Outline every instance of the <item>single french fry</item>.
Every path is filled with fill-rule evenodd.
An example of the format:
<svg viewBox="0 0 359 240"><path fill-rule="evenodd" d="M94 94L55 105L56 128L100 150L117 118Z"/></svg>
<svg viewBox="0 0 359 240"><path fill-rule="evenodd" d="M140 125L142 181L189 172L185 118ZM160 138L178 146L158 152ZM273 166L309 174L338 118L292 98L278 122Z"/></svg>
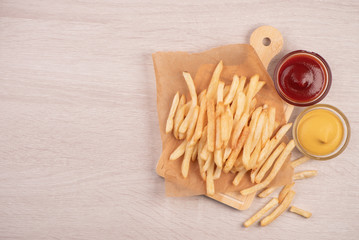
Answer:
<svg viewBox="0 0 359 240"><path fill-rule="evenodd" d="M207 195L213 195L215 193L214 182L213 176L214 168L214 162L212 161L210 161L211 163L207 171L206 185Z"/></svg>
<svg viewBox="0 0 359 240"><path fill-rule="evenodd" d="M259 78L259 76L260 75L256 74L255 75L251 77L248 87L248 90L246 94L246 101L245 108L244 112L249 112L250 106L251 101L254 96L255 90L257 86Z"/></svg>
<svg viewBox="0 0 359 240"><path fill-rule="evenodd" d="M261 144L260 140L263 129L266 119L266 112L264 112L262 111L258 118L255 128L253 137L251 145L251 152L252 152L254 148L255 148L257 144L260 145L262 145Z"/></svg>
<svg viewBox="0 0 359 240"><path fill-rule="evenodd" d="M261 218L261 217L279 203L277 198L272 198L267 204L254 215L244 223L244 226L247 227L251 226L254 223Z"/></svg>
<svg viewBox="0 0 359 240"><path fill-rule="evenodd" d="M208 150L208 146L206 141L203 147L201 152L200 153L200 158L201 158L205 161L207 160L209 155L210 155L210 152Z"/></svg>
<svg viewBox="0 0 359 240"><path fill-rule="evenodd" d="M282 142L273 152L270 156L265 162L258 173L255 178L255 182L258 183L260 183L267 172L272 166L275 161L285 148L286 144Z"/></svg>
<svg viewBox="0 0 359 240"><path fill-rule="evenodd" d="M197 159L198 153L198 144L196 144L195 146L194 144L194 149L192 153L191 160L194 161Z"/></svg>
<svg viewBox="0 0 359 240"><path fill-rule="evenodd" d="M294 109L294 105L288 104L287 103L287 107L285 111L285 121L288 122L291 116Z"/></svg>
<svg viewBox="0 0 359 240"><path fill-rule="evenodd" d="M230 147L226 147L224 151L223 158L223 163L225 163L231 153L232 149Z"/></svg>
<svg viewBox="0 0 359 240"><path fill-rule="evenodd" d="M204 125L204 121L206 116L207 104L207 100L205 96L205 94L201 102L200 107L200 108L196 125L196 127L194 135L194 140L196 140L196 141L201 138L202 134L203 127Z"/></svg>
<svg viewBox="0 0 359 240"><path fill-rule="evenodd" d="M271 187L264 189L260 194L259 192L258 197L263 198L267 197L268 196L274 192L278 187Z"/></svg>
<svg viewBox="0 0 359 240"><path fill-rule="evenodd" d="M234 75L233 78L230 90L226 97L224 101L225 106L226 105L230 104L233 100L237 90L239 83L239 77L236 75Z"/></svg>
<svg viewBox="0 0 359 240"><path fill-rule="evenodd" d="M293 180L299 180L312 177L316 176L318 172L315 170L308 170L306 171L298 172L293 175Z"/></svg>
<svg viewBox="0 0 359 240"><path fill-rule="evenodd" d="M241 134L244 127L247 123L249 118L249 114L248 113L244 113L239 121L237 121L234 127L232 136L231 143L232 148L234 148L237 144L239 137Z"/></svg>
<svg viewBox="0 0 359 240"><path fill-rule="evenodd" d="M194 112L190 121L187 132L186 140L189 141L191 140L194 134L195 129L198 117L199 111L199 106L195 106L194 111ZM193 141L194 143L198 141Z"/></svg>
<svg viewBox="0 0 359 240"><path fill-rule="evenodd" d="M255 98L253 98L250 104L249 113L249 115L252 115L253 111L254 112L256 104L257 104L257 99Z"/></svg>
<svg viewBox="0 0 359 240"><path fill-rule="evenodd" d="M185 133L183 133L179 132L178 137L178 139L182 140L185 139Z"/></svg>
<svg viewBox="0 0 359 240"><path fill-rule="evenodd" d="M261 149L261 145L259 144L257 144L255 148L250 157L250 168L253 169L254 169L258 160ZM254 183L254 179L255 175L251 175L251 179L252 183ZM254 172L253 170L252 172ZM253 181L252 179L253 177Z"/></svg>
<svg viewBox="0 0 359 240"><path fill-rule="evenodd" d="M204 180L205 182L206 178L206 172L204 170L204 164L205 164L204 160L203 160L199 157L198 156L198 161L199 169L202 180Z"/></svg>
<svg viewBox="0 0 359 240"><path fill-rule="evenodd" d="M223 149L216 149L214 152L214 161L217 167L218 168L222 169L223 161Z"/></svg>
<svg viewBox="0 0 359 240"><path fill-rule="evenodd" d="M217 166L215 171L214 172L213 179L215 180L219 179L221 175L222 169Z"/></svg>
<svg viewBox="0 0 359 240"><path fill-rule="evenodd" d="M309 212L302 209L298 208L294 206L291 206L291 207L289 211L297 214L302 216L306 218L310 218L312 215L313 214Z"/></svg>
<svg viewBox="0 0 359 240"><path fill-rule="evenodd" d="M187 131L191 121L193 118L196 107L196 106L191 107L187 115L181 124L179 129L179 133L185 134Z"/></svg>
<svg viewBox="0 0 359 240"><path fill-rule="evenodd" d="M211 153L207 156L209 157L207 158L203 167L203 170L206 172L209 168L211 164L213 161L213 153Z"/></svg>
<svg viewBox="0 0 359 240"><path fill-rule="evenodd" d="M173 121L179 102L179 92L177 92L174 97L172 103L168 117L166 124L166 133L168 133L172 131L173 127Z"/></svg>
<svg viewBox="0 0 359 240"><path fill-rule="evenodd" d="M289 206L293 199L295 194L295 192L291 190L287 195L283 201L273 212L263 219L261 221L261 226L265 226L269 224L282 214Z"/></svg>
<svg viewBox="0 0 359 240"><path fill-rule="evenodd" d="M269 139L269 120L267 115L266 119L262 133L261 139L261 143L263 149L265 145Z"/></svg>
<svg viewBox="0 0 359 240"><path fill-rule="evenodd" d="M240 93L243 92L244 86L246 81L246 77L242 76L239 79L239 83L237 88L236 93L231 105L231 109L234 114L236 113L237 105L237 99Z"/></svg>
<svg viewBox="0 0 359 240"><path fill-rule="evenodd" d="M223 170L226 173L228 173L232 168L238 156L241 151L246 138L248 137L249 133L249 128L246 126L243 130L241 135L236 146L232 151L229 157L226 162L225 166Z"/></svg>
<svg viewBox="0 0 359 240"><path fill-rule="evenodd" d="M190 93L192 104L191 103L192 107L193 107L197 105L197 95L195 87L193 80L191 76L188 72L183 72L183 76L184 78Z"/></svg>
<svg viewBox="0 0 359 240"><path fill-rule="evenodd" d="M213 152L215 147L215 112L214 100L212 99L208 99L207 104L207 118L208 122L207 127L207 138L208 150L211 152Z"/></svg>
<svg viewBox="0 0 359 240"><path fill-rule="evenodd" d="M266 159L266 158L271 154L267 152L271 149L271 146L273 142L274 141L268 140L262 149L257 162L256 167L255 167L257 172L258 172L260 168L261 168L264 163Z"/></svg>
<svg viewBox="0 0 359 240"><path fill-rule="evenodd" d="M294 186L295 182L291 182L293 183L286 184L282 189L278 196L278 199L279 203L283 203L282 202L287 194L288 194L292 187Z"/></svg>
<svg viewBox="0 0 359 240"><path fill-rule="evenodd" d="M224 140L224 146L227 146L230 139L233 127L233 122L234 122L233 118L233 114L229 106L226 106L225 115L226 113L226 115L228 126L226 130L225 126L223 131L227 130L226 134Z"/></svg>
<svg viewBox="0 0 359 240"><path fill-rule="evenodd" d="M174 118L174 122L173 133L176 139L179 139L179 128L184 118L185 112L185 108L184 108L186 100L186 97L183 95L182 95L179 101L179 102L176 113Z"/></svg>
<svg viewBox="0 0 359 240"><path fill-rule="evenodd" d="M275 128L274 125L275 127L275 122L276 108L272 107L270 107L268 113L269 117L268 115L268 122L269 134L269 138L271 138L273 134L273 132Z"/></svg>
<svg viewBox="0 0 359 240"><path fill-rule="evenodd" d="M216 121L215 122L216 126L215 131L216 131L215 136L215 149L221 149L223 145L223 142L221 138L221 116L217 116L219 117L216 117Z"/></svg>
<svg viewBox="0 0 359 240"><path fill-rule="evenodd" d="M245 105L246 97L243 92L240 92L238 95L237 100L236 98L237 103L236 106L235 117L233 117L237 120L239 120L243 114Z"/></svg>
<svg viewBox="0 0 359 240"><path fill-rule="evenodd" d="M207 92L207 100L212 99L214 100L216 96L218 86L219 82L219 78L221 73L223 69L223 63L221 60L216 67L214 71L210 82L209 85Z"/></svg>
<svg viewBox="0 0 359 240"><path fill-rule="evenodd" d="M170 156L169 160L175 160L182 156L184 153L186 148L187 142L185 141L183 141L174 151Z"/></svg>
<svg viewBox="0 0 359 240"><path fill-rule="evenodd" d="M220 129L221 127L220 134L220 138L223 144L225 142L229 139L230 136L228 135L229 127L229 118L227 113L225 112L221 115L220 122Z"/></svg>
<svg viewBox="0 0 359 240"><path fill-rule="evenodd" d="M224 86L223 95L225 99L228 94L230 90L231 85L230 87L230 85L226 85Z"/></svg>
<svg viewBox="0 0 359 240"><path fill-rule="evenodd" d="M223 97L224 99L223 95L224 87L225 83L223 81L219 81L219 82L217 90L217 105L219 102L223 102Z"/></svg>
<svg viewBox="0 0 359 240"><path fill-rule="evenodd" d="M246 174L247 170L243 168L243 169L238 172L232 183L236 186L238 186L240 182L244 176Z"/></svg>
<svg viewBox="0 0 359 240"><path fill-rule="evenodd" d="M294 140L291 140L287 145L281 154L277 159L277 160L274 164L271 171L264 181L251 187L242 190L239 192L243 195L247 195L255 192L268 186L270 183L275 177L279 171L286 159L289 155L295 146Z"/></svg>
<svg viewBox="0 0 359 240"><path fill-rule="evenodd" d="M201 104L204 98L205 100L206 98L207 89L206 89L202 90L202 91L198 96L198 104L201 105Z"/></svg>
<svg viewBox="0 0 359 240"><path fill-rule="evenodd" d="M181 167L182 176L185 178L187 178L189 170L190 163L192 155L193 149L194 151L194 146L191 146L189 143L189 141L186 146L185 152Z"/></svg>
<svg viewBox="0 0 359 240"><path fill-rule="evenodd" d="M265 81L258 81L254 94L254 96L260 91L265 84Z"/></svg>
<svg viewBox="0 0 359 240"><path fill-rule="evenodd" d="M309 159L310 161L310 158L306 156L302 156L304 157L301 157L291 162L291 166L294 168L295 168L300 165L308 161Z"/></svg>

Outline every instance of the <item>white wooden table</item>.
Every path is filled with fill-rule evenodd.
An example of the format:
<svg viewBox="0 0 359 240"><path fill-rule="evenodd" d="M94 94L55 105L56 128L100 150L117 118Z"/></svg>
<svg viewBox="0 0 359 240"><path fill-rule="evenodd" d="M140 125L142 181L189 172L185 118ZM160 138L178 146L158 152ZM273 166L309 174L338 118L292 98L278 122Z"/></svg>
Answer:
<svg viewBox="0 0 359 240"><path fill-rule="evenodd" d="M359 71L359 1L347 1L212 1L150 1L82 0L42 1L0 0L0 239L232 239L358 239L359 229L359 159L359 109ZM280 30L285 40L284 51L270 64L269 73L273 74L273 67L280 57L292 50L301 49L312 50L322 55L330 64L333 74L333 86L323 102L337 106L348 116L352 129L352 139L346 151L339 158L325 162L312 161L299 169L318 169L319 175L315 178L297 182L295 205L313 212L313 217L307 220L288 212L264 229L256 226L246 229L241 224L268 200L257 199L249 210L240 212L205 197L165 198L164 181L155 174L155 166L161 151L156 105L156 89L151 54L156 51L178 50L196 52L227 44L248 42L251 32L260 25L272 25Z"/></svg>

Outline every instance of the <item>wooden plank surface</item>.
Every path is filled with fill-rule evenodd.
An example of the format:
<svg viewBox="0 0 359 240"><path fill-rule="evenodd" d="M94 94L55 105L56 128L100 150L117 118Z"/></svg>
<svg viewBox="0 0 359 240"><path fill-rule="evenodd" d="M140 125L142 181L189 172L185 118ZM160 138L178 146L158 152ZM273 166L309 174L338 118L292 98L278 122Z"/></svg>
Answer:
<svg viewBox="0 0 359 240"><path fill-rule="evenodd" d="M89 0L33 1L0 0L0 9L0 239L217 239L222 235L226 238L256 239L265 237L269 239L356 239L359 232L359 209L358 205L359 193L358 133L359 125L358 95L359 37L359 5L358 1L226 1L141 1ZM260 25L271 25L279 29L284 38L284 48L268 67L270 75L278 59L290 50L303 49L319 52L329 63L333 73L333 86L323 103L333 104L344 112L351 122L352 138L347 150L339 158L325 162L309 162L298 170L316 169L320 172L316 178L304 180L296 184L296 206L313 212L313 217L307 220L288 212L267 227L244 229L241 224L268 200L256 199L249 210L240 212L205 197L165 198L163 180L155 174L155 168L161 149L156 109L155 82L151 56L152 52L176 50L195 52L226 44L248 42L251 32ZM295 109L294 117L301 109Z"/></svg>

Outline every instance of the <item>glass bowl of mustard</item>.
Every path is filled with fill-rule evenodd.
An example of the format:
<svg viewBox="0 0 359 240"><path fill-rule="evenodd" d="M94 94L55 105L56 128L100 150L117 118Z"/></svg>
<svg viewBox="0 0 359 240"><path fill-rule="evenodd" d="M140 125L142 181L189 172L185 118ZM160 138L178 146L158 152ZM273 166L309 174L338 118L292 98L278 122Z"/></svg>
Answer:
<svg viewBox="0 0 359 240"><path fill-rule="evenodd" d="M349 122L345 115L340 110L333 106L326 104L317 104L307 108L303 111L300 114L296 119L293 126L293 137L297 147L303 154L313 159L324 160L332 159L342 153L348 145L350 137L350 127Z"/></svg>

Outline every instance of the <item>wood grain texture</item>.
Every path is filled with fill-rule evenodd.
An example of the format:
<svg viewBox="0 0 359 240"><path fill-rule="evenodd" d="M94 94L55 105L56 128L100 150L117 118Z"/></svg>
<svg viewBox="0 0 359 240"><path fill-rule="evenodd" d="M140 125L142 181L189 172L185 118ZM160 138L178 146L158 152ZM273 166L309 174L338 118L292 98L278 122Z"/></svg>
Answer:
<svg viewBox="0 0 359 240"><path fill-rule="evenodd" d="M237 1L233 0L217 1L166 1L66 0L54 1L34 0L30 1L0 0L0 9L0 239L216 239L222 235L226 238L258 239L264 236L269 239L356 239L359 232L359 205L359 164L357 159L359 140L358 80L359 50L359 1ZM164 181L155 174L155 166L162 150L157 120L155 80L151 56L152 52L176 50L195 52L230 43L248 43L251 32L260 25L271 25L279 29L284 38L284 46L281 53L268 65L270 75L278 59L290 50L303 49L319 52L329 63L333 73L333 85L324 103L333 104L346 114L352 126L352 138L347 150L339 158L325 162L313 161L300 166L299 170L318 169L318 177L297 182L294 204L313 213L312 219L305 219L288 212L266 228L252 227L244 230L242 223L268 201L256 198L250 210L240 212L205 197L177 198L165 198ZM294 109L293 118L299 113L300 109Z"/></svg>

